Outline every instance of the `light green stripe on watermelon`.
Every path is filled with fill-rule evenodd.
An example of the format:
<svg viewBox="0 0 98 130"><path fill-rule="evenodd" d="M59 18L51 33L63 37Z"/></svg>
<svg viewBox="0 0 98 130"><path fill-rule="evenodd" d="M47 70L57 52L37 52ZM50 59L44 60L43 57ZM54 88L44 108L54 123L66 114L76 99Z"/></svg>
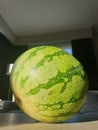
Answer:
<svg viewBox="0 0 98 130"><path fill-rule="evenodd" d="M42 111L43 109L43 111L47 110L45 111L50 110L54 110L63 109L67 109L68 112L70 108L72 108L73 103L74 104L83 98L84 97L81 97L77 100L76 98L74 102L71 100L65 103L65 102L60 101L57 103L51 103L53 104L45 103L47 104L37 103L35 104L38 109L38 111ZM69 108L68 106L69 103ZM72 96L72 98L73 98L73 97Z"/></svg>
<svg viewBox="0 0 98 130"><path fill-rule="evenodd" d="M75 112L72 112L70 111L66 113L64 112L58 114L54 114L54 116L52 112L52 116L48 114L41 113L40 115L45 117L49 117L49 116L53 118L55 118L60 117L58 118L65 117L75 115ZM58 110L57 109L57 111L58 111ZM57 113L57 112L56 111L56 113Z"/></svg>
<svg viewBox="0 0 98 130"><path fill-rule="evenodd" d="M41 59L40 60L35 66L34 66L32 63L30 68L34 70L36 69L37 72L37 69L35 68L39 68L39 67L44 65L45 61L51 62L52 61L54 57L58 56L62 56L66 53L64 51L63 53L60 49L60 51L56 51L56 52L50 55L50 54L45 56ZM16 70L18 71L14 72L15 74L15 78L16 76L15 81L16 83L18 81L19 83L19 79L18 78L21 73L24 73L22 71L23 69L23 71L26 70L24 66L25 66L25 61L24 61L22 66L19 66L21 67L17 69L16 67ZM27 78L26 76L25 78L21 80L21 84L22 83L21 86L22 88L24 86L26 81L28 80L26 80ZM17 61L16 64L17 66ZM36 54L36 56L37 56L37 55ZM29 66L30 66L30 65L29 64ZM23 81L24 82L22 82L22 81ZM23 84L24 84L24 85L23 86Z"/></svg>
<svg viewBox="0 0 98 130"><path fill-rule="evenodd" d="M51 54L44 56L42 60L36 64L35 68L37 68L44 65L45 61L51 62L52 61L54 56L58 56L65 55L65 52L61 51L57 51L59 52L56 52L50 55Z"/></svg>
<svg viewBox="0 0 98 130"><path fill-rule="evenodd" d="M39 86L30 90L28 90L30 91L25 94L29 96L32 95L36 94L42 89L48 89L52 87L56 84L60 83L64 83L63 87L62 85L61 93L63 93L65 91L67 83L71 82L73 75L77 75L81 77L81 79L85 80L85 76L83 74L82 76L81 69L82 69L81 65L77 65L79 66L73 67L70 69L66 71L68 72L64 73L58 72L58 74L54 77L53 77L50 79L49 80L45 85L45 83L43 84L39 84ZM68 78L68 80L66 81L64 81L64 78Z"/></svg>
<svg viewBox="0 0 98 130"><path fill-rule="evenodd" d="M77 101L73 103L71 102L66 103L62 102L58 102L58 104L54 104L56 103L49 105L51 104L40 104L42 103L36 104L36 107L39 109L37 111L39 115L47 117L50 117L48 116L55 118L56 117L60 117L58 118L72 115L74 115L77 111L78 110L82 107L83 103L84 104L86 96L85 98L85 96L83 97ZM56 105L59 105L59 107L56 107ZM48 114L47 112L48 110Z"/></svg>
<svg viewBox="0 0 98 130"><path fill-rule="evenodd" d="M56 50L52 52L50 49L50 54L48 54L46 53L46 55L44 55L42 54L43 52L46 52L49 51L49 49L47 50L47 48L45 46L44 47L42 46L42 47L40 47L40 48L38 47L38 48L36 47L36 49L34 49L34 52L33 49L30 49L31 53L29 52L30 54L28 55L28 51L25 53L23 55L19 57L19 60L16 61L15 63L15 66L17 66L17 68L15 68L15 72L14 72L16 77L16 80L15 80L16 83L17 77L19 76L20 72L22 72L22 70L24 70L25 68L24 68L24 65L25 65L26 61L29 61L32 62L31 66L32 66L32 69L35 67L36 68L39 66L43 65L46 60L51 61L53 57L53 56L64 55L65 54L65 52L63 52L61 49L57 49ZM40 49L42 50L42 53L41 54L39 54L39 51ZM20 61L20 59L22 59L22 56L26 58L23 58L24 60L22 60ZM36 57L39 58L37 62ZM33 56L34 56L35 60L33 59ZM18 61L20 64L18 65ZM29 63L29 67L31 68ZM13 75L13 72L12 72L12 75ZM41 54L43 55L42 57ZM36 60L36 62L35 61ZM22 65L20 66L20 65ZM40 56L39 56L40 55ZM13 68L14 68L14 67Z"/></svg>
<svg viewBox="0 0 98 130"><path fill-rule="evenodd" d="M20 73L24 68L24 65L27 60L28 62L28 58L29 60L33 57L31 56L36 56L38 51L41 49L41 50L46 48L44 47L46 46L43 47L42 45L40 48L36 48L38 47L31 49L30 49L22 54L22 56L21 54L17 60L16 59L14 66L13 64L13 68L11 74L12 79L13 77L13 69L15 74L16 79L15 81L16 83L17 78ZM14 69L15 67L15 71ZM18 65L18 63L19 63L19 64ZM16 66L17 66L17 67L16 68ZM14 80L14 79L13 78L13 80Z"/></svg>
<svg viewBox="0 0 98 130"><path fill-rule="evenodd" d="M27 60L33 59L32 58L32 57L37 55L38 51L41 50L46 49L46 47L44 46L40 46L40 48L38 47L31 49L32 52L28 55Z"/></svg>

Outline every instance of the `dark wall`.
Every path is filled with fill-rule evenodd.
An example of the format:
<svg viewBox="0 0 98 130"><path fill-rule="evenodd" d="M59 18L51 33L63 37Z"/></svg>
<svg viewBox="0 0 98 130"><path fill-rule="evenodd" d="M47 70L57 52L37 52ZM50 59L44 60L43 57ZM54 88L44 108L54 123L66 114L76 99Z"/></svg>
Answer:
<svg viewBox="0 0 98 130"><path fill-rule="evenodd" d="M27 46L16 46L12 45L10 41L4 36L0 33L0 99L5 100L9 99L8 98L9 90L10 87L9 76L7 75L6 74L7 67L9 63L14 63L14 62L18 56L26 50L27 50Z"/></svg>
<svg viewBox="0 0 98 130"><path fill-rule="evenodd" d="M98 72L95 59L94 54L93 43L91 38L88 38L84 39L72 40L72 46L73 56L75 56L82 64L83 65L88 76L89 82L89 90L98 90Z"/></svg>

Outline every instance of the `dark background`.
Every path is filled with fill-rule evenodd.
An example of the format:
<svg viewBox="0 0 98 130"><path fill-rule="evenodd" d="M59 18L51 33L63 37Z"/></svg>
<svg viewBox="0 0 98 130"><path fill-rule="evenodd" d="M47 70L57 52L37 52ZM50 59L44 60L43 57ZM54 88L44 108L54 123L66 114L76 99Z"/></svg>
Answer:
<svg viewBox="0 0 98 130"><path fill-rule="evenodd" d="M82 64L83 65L86 72L88 76L89 84L89 90L98 90L98 82L97 84L98 80L98 72L95 58L94 53L93 43L92 38L88 38L84 39L72 40L72 44L73 56L75 56Z"/></svg>
<svg viewBox="0 0 98 130"><path fill-rule="evenodd" d="M28 46L18 46L12 45L10 41L4 36L0 33L0 99L5 100L11 100L11 93L9 77L10 76L6 75L6 72L8 64L13 63L14 63L16 59L17 59L19 55L28 49ZM88 76L89 82L89 90L98 90L98 82L97 84L98 78L98 71L96 65L96 61L95 61L93 45L92 38L84 38L86 39L81 39L73 40L71 41L72 47L73 56L75 56L82 64L83 65ZM9 93L10 91L10 95Z"/></svg>
<svg viewBox="0 0 98 130"><path fill-rule="evenodd" d="M8 98L10 99L11 97L8 97L9 93L10 84L9 80L9 76L5 74L7 73L6 72L8 64L13 63L14 63L14 62L19 55L26 50L27 50L27 46L16 46L12 45L10 41L4 36L0 33L0 99L4 100L8 100Z"/></svg>

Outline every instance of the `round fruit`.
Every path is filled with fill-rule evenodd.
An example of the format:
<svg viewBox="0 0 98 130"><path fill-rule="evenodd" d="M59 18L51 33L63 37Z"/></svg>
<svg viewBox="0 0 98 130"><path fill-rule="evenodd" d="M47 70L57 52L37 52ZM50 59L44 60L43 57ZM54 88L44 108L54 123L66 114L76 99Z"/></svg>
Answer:
<svg viewBox="0 0 98 130"><path fill-rule="evenodd" d="M47 122L63 122L67 120L77 113L83 105L86 99L87 95L88 87L88 83L87 76L81 63L72 56L60 48L59 48L52 46L39 46L28 50L21 55L19 57L14 64L13 68L12 69L10 80L12 89L15 96L16 102L23 111L30 117L40 121Z"/></svg>

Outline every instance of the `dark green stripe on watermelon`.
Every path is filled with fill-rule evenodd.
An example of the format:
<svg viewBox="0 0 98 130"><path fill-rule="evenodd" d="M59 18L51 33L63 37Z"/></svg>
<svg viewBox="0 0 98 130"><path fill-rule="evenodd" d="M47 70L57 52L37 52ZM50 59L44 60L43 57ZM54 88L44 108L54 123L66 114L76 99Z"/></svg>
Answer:
<svg viewBox="0 0 98 130"><path fill-rule="evenodd" d="M82 74L81 71L83 68L82 69L81 65L79 65L75 67L70 68L72 69L67 70L67 72L66 73L62 73L58 71L58 74L54 77L53 77L50 79L49 80L45 85L45 83L43 84L39 84L39 86L30 90L26 93L27 96L31 96L38 93L42 88L44 89L48 89L52 87L56 84L60 83L64 83L64 84L61 89L61 93L63 93L65 91L67 83L69 83L72 79L73 75L76 76L77 75L81 77L81 79L85 80L85 75ZM64 78L68 78L68 81L64 81Z"/></svg>
<svg viewBox="0 0 98 130"><path fill-rule="evenodd" d="M65 55L65 52L61 50L59 51L58 51L50 55L50 54L45 56L41 59L42 60L38 62L35 67L31 68L31 70L35 69L34 70L36 69L36 72L39 67L44 65L45 61L51 62L52 61L54 56L60 56ZM15 82L17 82L18 75L19 75L21 71L22 74L22 70L26 69L24 68L26 60L30 60L32 56L35 55L36 57L37 53L38 50L36 50L30 54L26 59L25 62L24 60L17 72L15 72ZM27 77L24 78L22 78L21 81L21 86L19 87L23 88L24 87L27 80L26 81ZM41 48L44 49L44 48L45 47ZM35 54L33 54L33 53L34 53ZM22 82L23 82L23 83L22 84Z"/></svg>
<svg viewBox="0 0 98 130"><path fill-rule="evenodd" d="M46 49L46 46L42 46L34 48L36 50L33 51L32 49L32 51L27 58L27 60L33 59L32 58L32 57L37 55L38 52L44 49Z"/></svg>
<svg viewBox="0 0 98 130"><path fill-rule="evenodd" d="M15 83L17 81L18 76L20 74L20 72L22 72L22 70L24 70L24 65L25 65L26 61L30 60L30 59L32 59L33 56L36 56L39 50L42 50L46 48L46 46L40 46L40 47L33 48L31 49L32 51L25 60L22 61L21 65L19 67L18 71L16 72L13 71L15 67L18 65L18 59L22 59L22 57L24 53L22 55L19 56L19 58L16 60L15 64L13 65L13 69L12 69L11 76L13 78L13 74L14 74L15 77ZM25 79L27 78L27 77L25 79L21 79L26 81ZM26 51L26 53L30 50ZM23 83L22 83L22 86L23 86ZM35 49L33 50L33 49ZM14 72L14 73L13 73ZM15 73L15 74L14 73ZM21 82L22 82L22 81ZM23 81L24 82L24 81Z"/></svg>
<svg viewBox="0 0 98 130"><path fill-rule="evenodd" d="M46 110L47 112L48 108L51 108L53 110L65 109L63 107L65 104L74 103L78 102L79 100L83 99L83 97L84 95L81 96L81 97L79 97L78 99L75 98L73 94L72 96L67 103L65 99L65 102L60 101L58 103L49 104L48 102L47 104L42 104L42 103L35 103L36 107L38 108L38 111L42 111L40 109L41 106L44 107L41 109L45 111ZM59 107L54 107L58 105ZM73 99L74 99L74 100ZM66 102L66 103L65 102Z"/></svg>
<svg viewBox="0 0 98 130"><path fill-rule="evenodd" d="M22 78L20 82L20 85L22 89L27 81L28 81L29 77L24 77L26 78Z"/></svg>
<svg viewBox="0 0 98 130"><path fill-rule="evenodd" d="M52 61L54 56L58 56L65 55L65 52L63 51L60 51L56 52L50 55L50 54L43 57L43 60L42 58L40 62L36 64L35 68L37 68L43 65L44 65L45 61L51 62Z"/></svg>

